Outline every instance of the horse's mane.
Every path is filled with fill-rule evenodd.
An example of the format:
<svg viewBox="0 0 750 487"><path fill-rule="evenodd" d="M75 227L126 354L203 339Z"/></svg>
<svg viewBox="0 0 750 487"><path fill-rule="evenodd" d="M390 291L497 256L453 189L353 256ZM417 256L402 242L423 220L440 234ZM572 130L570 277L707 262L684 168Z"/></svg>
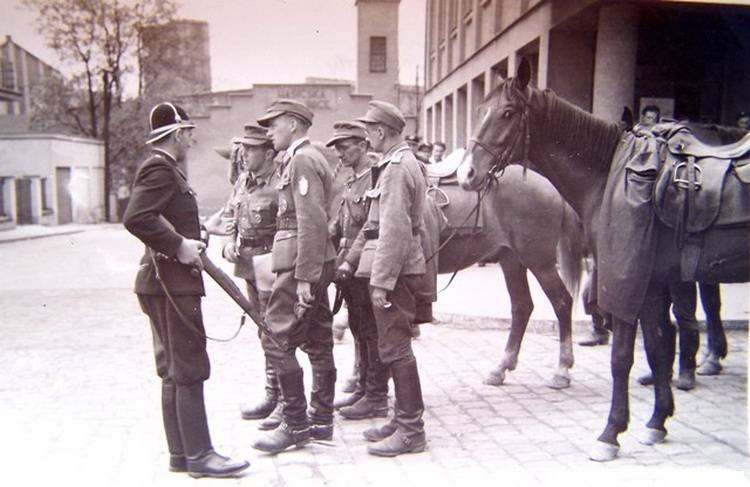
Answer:
<svg viewBox="0 0 750 487"><path fill-rule="evenodd" d="M539 91L533 90L531 104L541 103L543 110L542 115L543 121L534 119L534 123L541 123L546 139L558 147L570 146L568 141L573 140L582 150L577 154L580 163L587 167L596 168L609 167L622 130L621 126L598 118L557 96L550 90Z"/></svg>

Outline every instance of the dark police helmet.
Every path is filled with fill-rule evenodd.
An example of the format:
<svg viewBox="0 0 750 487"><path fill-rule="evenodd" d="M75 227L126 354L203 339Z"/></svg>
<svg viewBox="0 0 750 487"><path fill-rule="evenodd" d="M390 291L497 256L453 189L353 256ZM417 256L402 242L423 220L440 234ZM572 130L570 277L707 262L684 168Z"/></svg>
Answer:
<svg viewBox="0 0 750 487"><path fill-rule="evenodd" d="M162 102L153 107L149 115L149 125L150 131L146 143L149 144L158 141L174 131L185 128L195 128L196 126L189 119L187 112L181 106L168 102Z"/></svg>

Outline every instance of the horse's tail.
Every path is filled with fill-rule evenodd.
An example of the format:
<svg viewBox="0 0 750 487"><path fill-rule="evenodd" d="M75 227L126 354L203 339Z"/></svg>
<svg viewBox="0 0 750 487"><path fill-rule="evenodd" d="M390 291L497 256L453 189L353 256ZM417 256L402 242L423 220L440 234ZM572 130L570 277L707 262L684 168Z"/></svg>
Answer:
<svg viewBox="0 0 750 487"><path fill-rule="evenodd" d="M576 296L577 298L584 266L584 258L586 254L586 248L583 228L579 218L572 208L566 202L563 207L563 212L561 226L561 236L557 248L557 255L560 275L564 284L575 302Z"/></svg>

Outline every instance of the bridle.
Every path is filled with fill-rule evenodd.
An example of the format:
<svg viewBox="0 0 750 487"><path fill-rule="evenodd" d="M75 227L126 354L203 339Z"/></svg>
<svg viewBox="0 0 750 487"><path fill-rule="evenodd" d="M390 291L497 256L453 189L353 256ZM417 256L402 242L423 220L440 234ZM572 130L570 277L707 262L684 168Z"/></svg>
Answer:
<svg viewBox="0 0 750 487"><path fill-rule="evenodd" d="M518 89L519 99L522 106L520 126L520 130L515 131L515 135L510 144L506 145L504 149L499 152L488 144L474 137L469 139L469 143L478 146L492 157L492 164L488 170L489 180L498 177L511 162L510 158L518 152L516 150L521 143L521 152L524 161L528 160L530 145L529 108L529 103L525 100Z"/></svg>

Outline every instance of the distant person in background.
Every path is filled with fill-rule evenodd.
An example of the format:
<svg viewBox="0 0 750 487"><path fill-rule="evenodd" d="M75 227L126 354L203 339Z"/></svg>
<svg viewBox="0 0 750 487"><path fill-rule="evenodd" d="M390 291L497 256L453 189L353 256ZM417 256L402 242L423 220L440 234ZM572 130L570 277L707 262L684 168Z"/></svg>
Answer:
<svg viewBox="0 0 750 487"><path fill-rule="evenodd" d="M740 128L747 130L750 130L750 113L742 112L740 112L737 117L736 124L737 127Z"/></svg>
<svg viewBox="0 0 750 487"><path fill-rule="evenodd" d="M639 123L634 126L633 131L637 133L642 130L647 130L654 125L660 122L660 110L658 106L652 105L647 105L642 109L640 118Z"/></svg>
<svg viewBox="0 0 750 487"><path fill-rule="evenodd" d="M416 155L418 150L419 145L421 141L421 137L417 135L410 135L405 137L405 140L410 149L411 149L412 153Z"/></svg>
<svg viewBox="0 0 750 487"><path fill-rule="evenodd" d="M433 148L431 157L429 161L431 163L436 163L442 161L444 157L446 150L446 143L439 141L433 144Z"/></svg>
<svg viewBox="0 0 750 487"><path fill-rule="evenodd" d="M433 150L433 145L429 143L420 143L417 150L415 154L416 158L425 164L430 164L430 161Z"/></svg>

